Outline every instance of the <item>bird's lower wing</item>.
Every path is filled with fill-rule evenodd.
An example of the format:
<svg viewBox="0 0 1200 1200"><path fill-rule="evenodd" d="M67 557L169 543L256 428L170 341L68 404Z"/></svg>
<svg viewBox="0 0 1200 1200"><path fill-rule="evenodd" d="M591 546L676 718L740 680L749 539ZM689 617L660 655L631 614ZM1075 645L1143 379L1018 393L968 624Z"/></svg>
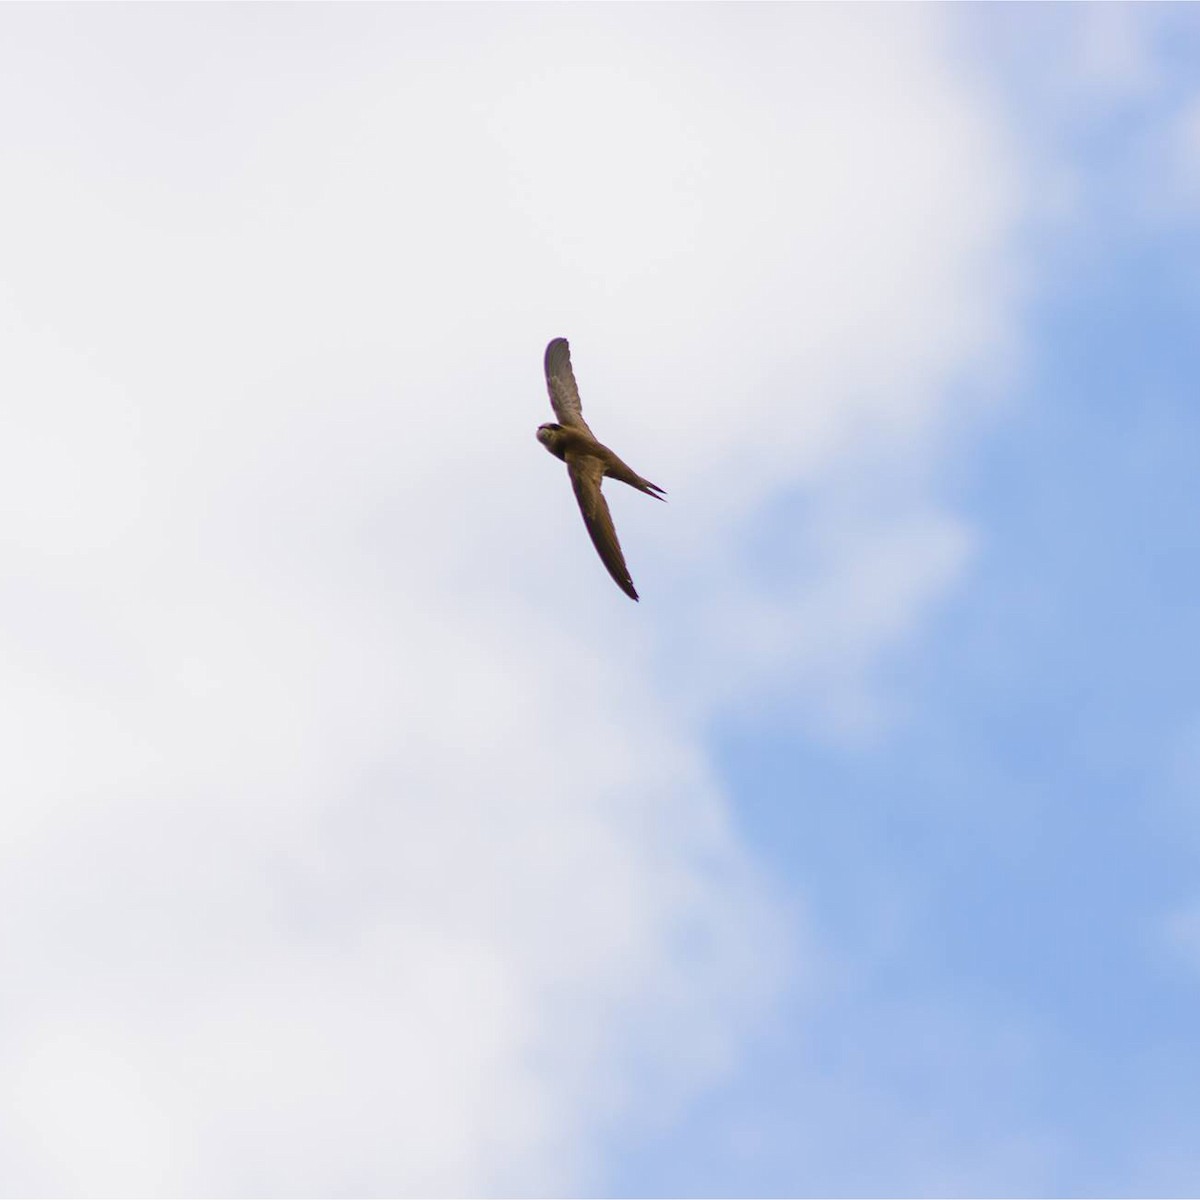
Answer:
<svg viewBox="0 0 1200 1200"><path fill-rule="evenodd" d="M579 506L592 541L603 563L618 586L634 601L639 599L627 568L609 509L601 489L604 465L600 460L593 458L572 458L568 460L568 470Z"/></svg>
<svg viewBox="0 0 1200 1200"><path fill-rule="evenodd" d="M590 430L582 415L582 406L570 359L569 344L565 338L556 338L549 343L545 353L544 366L548 390L553 409L561 425L580 428L590 434Z"/></svg>

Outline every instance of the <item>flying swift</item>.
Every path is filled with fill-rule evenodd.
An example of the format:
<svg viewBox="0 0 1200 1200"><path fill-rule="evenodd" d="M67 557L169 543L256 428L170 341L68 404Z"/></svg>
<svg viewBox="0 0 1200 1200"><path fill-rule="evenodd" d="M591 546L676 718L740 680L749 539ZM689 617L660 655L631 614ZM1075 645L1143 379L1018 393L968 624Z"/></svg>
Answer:
<svg viewBox="0 0 1200 1200"><path fill-rule="evenodd" d="M580 397L572 368L568 342L562 337L549 342L545 352L544 367L551 405L559 421L542 424L537 431L537 439L551 453L566 463L573 489L588 532L601 560L618 586L635 602L639 599L624 559L609 508L601 490L604 477L614 478L656 499L664 499L665 491L634 472L611 450L597 440L583 417Z"/></svg>

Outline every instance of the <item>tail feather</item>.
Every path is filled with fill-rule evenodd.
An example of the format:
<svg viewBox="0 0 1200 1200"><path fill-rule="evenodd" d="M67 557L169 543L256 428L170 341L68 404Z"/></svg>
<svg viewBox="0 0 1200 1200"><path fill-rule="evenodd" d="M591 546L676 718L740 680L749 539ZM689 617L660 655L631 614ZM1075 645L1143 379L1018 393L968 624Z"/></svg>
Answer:
<svg viewBox="0 0 1200 1200"><path fill-rule="evenodd" d="M665 490L640 476L620 460L613 454L611 460L606 463L605 475L616 479L647 495L660 500L665 500Z"/></svg>

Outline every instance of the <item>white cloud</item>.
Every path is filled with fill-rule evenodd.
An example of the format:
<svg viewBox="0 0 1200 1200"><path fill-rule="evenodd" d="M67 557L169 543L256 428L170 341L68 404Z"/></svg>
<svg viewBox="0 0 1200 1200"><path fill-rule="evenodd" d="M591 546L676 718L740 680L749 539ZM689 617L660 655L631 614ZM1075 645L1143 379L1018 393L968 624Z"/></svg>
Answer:
<svg viewBox="0 0 1200 1200"><path fill-rule="evenodd" d="M0 1156L8 1190L30 1193L566 1192L588 1177L605 1132L705 1086L732 1060L785 977L806 970L791 927L742 847L701 738L715 711L793 688L816 723L850 729L873 715L872 664L917 630L961 570L972 536L928 494L957 380L1004 357L1013 293L1004 265L1020 195L996 118L955 72L933 13L816 9L8 9L0 81L7 163L0 248L4 653L0 942L7 967L0 988ZM634 465L672 492L668 508L619 494L611 500L644 604L626 603L593 560L560 470L531 437L546 412L539 352L552 335L568 334L592 424ZM790 503L804 563L780 545L760 562L750 548Z"/></svg>
<svg viewBox="0 0 1200 1200"><path fill-rule="evenodd" d="M1077 30L1074 46L1073 72L1078 84L1119 99L1143 95L1154 87L1160 77L1152 42L1156 27L1154 18L1129 5L1087 5L1071 18Z"/></svg>

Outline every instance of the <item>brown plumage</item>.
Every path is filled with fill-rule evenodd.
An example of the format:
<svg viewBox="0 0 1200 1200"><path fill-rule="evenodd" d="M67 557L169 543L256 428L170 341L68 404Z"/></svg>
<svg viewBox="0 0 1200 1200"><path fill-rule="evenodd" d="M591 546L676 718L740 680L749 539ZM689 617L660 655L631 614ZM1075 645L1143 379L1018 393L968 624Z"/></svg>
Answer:
<svg viewBox="0 0 1200 1200"><path fill-rule="evenodd" d="M549 451L566 463L576 498L592 541L603 563L618 586L633 600L638 600L601 487L605 475L617 479L656 499L664 499L663 489L639 476L610 450L596 439L583 417L581 403L571 364L568 341L558 337L548 344L545 354L545 371L550 400L559 422L540 425L536 437Z"/></svg>

